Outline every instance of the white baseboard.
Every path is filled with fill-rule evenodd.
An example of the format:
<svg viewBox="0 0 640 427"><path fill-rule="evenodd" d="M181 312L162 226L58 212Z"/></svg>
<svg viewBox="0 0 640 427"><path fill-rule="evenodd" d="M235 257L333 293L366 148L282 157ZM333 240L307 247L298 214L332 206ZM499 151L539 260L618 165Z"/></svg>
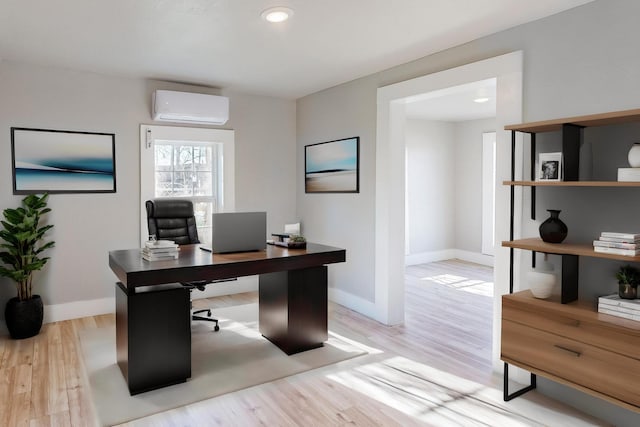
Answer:
<svg viewBox="0 0 640 427"><path fill-rule="evenodd" d="M67 303L48 305L44 305L44 318L43 323L48 323L96 315L111 313L115 313L115 297L101 299L77 301Z"/></svg>
<svg viewBox="0 0 640 427"><path fill-rule="evenodd" d="M405 257L405 265L414 265L445 260L455 258L455 249L446 249L448 250L433 251L407 255Z"/></svg>
<svg viewBox="0 0 640 427"><path fill-rule="evenodd" d="M44 316L43 323L49 323L66 320L110 313L115 313L115 297L104 298L91 300L75 301L66 303L47 305L44 306ZM257 291L258 287L258 276L239 277L236 281L223 282L207 286L203 292L194 292L192 296L196 299L227 295L245 292ZM5 321L0 321L0 335L8 335Z"/></svg>
<svg viewBox="0 0 640 427"><path fill-rule="evenodd" d="M493 266L493 257L479 253L472 252L458 249L448 249L446 250L434 251L412 254L405 256L405 265L407 266L439 261L450 259L459 259L464 261L477 263L482 265Z"/></svg>
<svg viewBox="0 0 640 427"><path fill-rule="evenodd" d="M380 321L381 317L375 303L341 290L333 288L329 288L328 296L329 300L346 307L375 320Z"/></svg>

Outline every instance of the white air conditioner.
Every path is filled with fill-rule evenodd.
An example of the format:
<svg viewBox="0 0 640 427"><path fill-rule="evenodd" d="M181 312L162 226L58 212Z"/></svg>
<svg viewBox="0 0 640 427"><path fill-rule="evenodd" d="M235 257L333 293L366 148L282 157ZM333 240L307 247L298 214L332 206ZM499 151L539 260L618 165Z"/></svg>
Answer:
<svg viewBox="0 0 640 427"><path fill-rule="evenodd" d="M226 123L229 117L229 100L227 97L204 94L162 90L157 90L153 93L152 100L152 114L153 120L187 123L207 124L222 125Z"/></svg>

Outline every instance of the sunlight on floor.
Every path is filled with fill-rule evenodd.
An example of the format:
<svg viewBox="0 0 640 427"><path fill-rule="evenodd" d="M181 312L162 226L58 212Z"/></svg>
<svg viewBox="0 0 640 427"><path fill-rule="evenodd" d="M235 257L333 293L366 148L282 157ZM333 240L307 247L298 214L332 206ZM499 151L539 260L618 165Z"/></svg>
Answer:
<svg viewBox="0 0 640 427"><path fill-rule="evenodd" d="M352 346L356 348L369 354L379 354L384 352L379 349L368 346L360 342L339 334L329 329L328 334L330 339L329 341L332 345L341 350L346 351L350 351Z"/></svg>
<svg viewBox="0 0 640 427"><path fill-rule="evenodd" d="M477 279L470 279L465 277L448 274L439 275L428 277L423 277L419 280L428 281L446 286L452 288L484 296L493 297L493 282L489 282Z"/></svg>
<svg viewBox="0 0 640 427"><path fill-rule="evenodd" d="M329 374L327 378L413 417L418 421L436 425L468 425L513 426L569 425L584 426L592 424L535 402L522 399L516 404L503 402L500 390L471 381L400 356L396 356L380 361L366 364L347 371Z"/></svg>

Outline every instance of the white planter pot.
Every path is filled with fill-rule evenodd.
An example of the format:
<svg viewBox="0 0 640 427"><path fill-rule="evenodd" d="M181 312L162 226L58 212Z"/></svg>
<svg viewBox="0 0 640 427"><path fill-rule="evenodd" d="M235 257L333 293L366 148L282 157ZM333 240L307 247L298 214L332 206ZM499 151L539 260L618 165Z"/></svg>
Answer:
<svg viewBox="0 0 640 427"><path fill-rule="evenodd" d="M640 167L640 143L634 143L628 153L628 161L631 167L635 168Z"/></svg>
<svg viewBox="0 0 640 427"><path fill-rule="evenodd" d="M542 299L548 298L552 295L557 279L554 273L534 271L527 272L527 281L530 289L534 297Z"/></svg>

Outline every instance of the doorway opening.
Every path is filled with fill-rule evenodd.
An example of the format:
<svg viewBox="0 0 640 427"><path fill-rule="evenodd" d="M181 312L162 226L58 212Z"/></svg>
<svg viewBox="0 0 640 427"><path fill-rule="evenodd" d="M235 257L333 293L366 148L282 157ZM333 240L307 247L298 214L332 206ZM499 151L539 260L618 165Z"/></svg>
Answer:
<svg viewBox="0 0 640 427"><path fill-rule="evenodd" d="M426 338L441 352L456 355L458 373L477 371L490 373L492 353L494 218L496 99L496 77L421 94L410 97L405 104L405 148L406 152L405 211L405 297L406 311L414 313L427 312L433 335ZM412 318L405 315L405 324L411 324Z"/></svg>
<svg viewBox="0 0 640 427"><path fill-rule="evenodd" d="M377 318L385 324L399 324L405 321L405 294L404 279L406 246L405 237L406 201L405 191L406 167L406 111L408 103L450 88L495 78L496 96L496 116L495 120L496 142L495 156L496 160L495 181L499 183L508 179L509 171L510 146L508 137L503 130L505 125L520 122L522 118L522 51L508 54L384 87L378 89L378 115L376 153L376 220L375 283ZM500 324L496 317L499 312L500 296L508 291L508 252L496 247L494 258L494 279L492 353L492 363L495 371L500 369L499 356ZM507 209L499 209L508 205L508 190L497 184L494 188L495 196L494 241L499 242L508 238L509 213ZM519 232L520 217L516 212L516 233ZM521 200L515 200L516 207L520 204ZM478 211L482 206L475 206Z"/></svg>

